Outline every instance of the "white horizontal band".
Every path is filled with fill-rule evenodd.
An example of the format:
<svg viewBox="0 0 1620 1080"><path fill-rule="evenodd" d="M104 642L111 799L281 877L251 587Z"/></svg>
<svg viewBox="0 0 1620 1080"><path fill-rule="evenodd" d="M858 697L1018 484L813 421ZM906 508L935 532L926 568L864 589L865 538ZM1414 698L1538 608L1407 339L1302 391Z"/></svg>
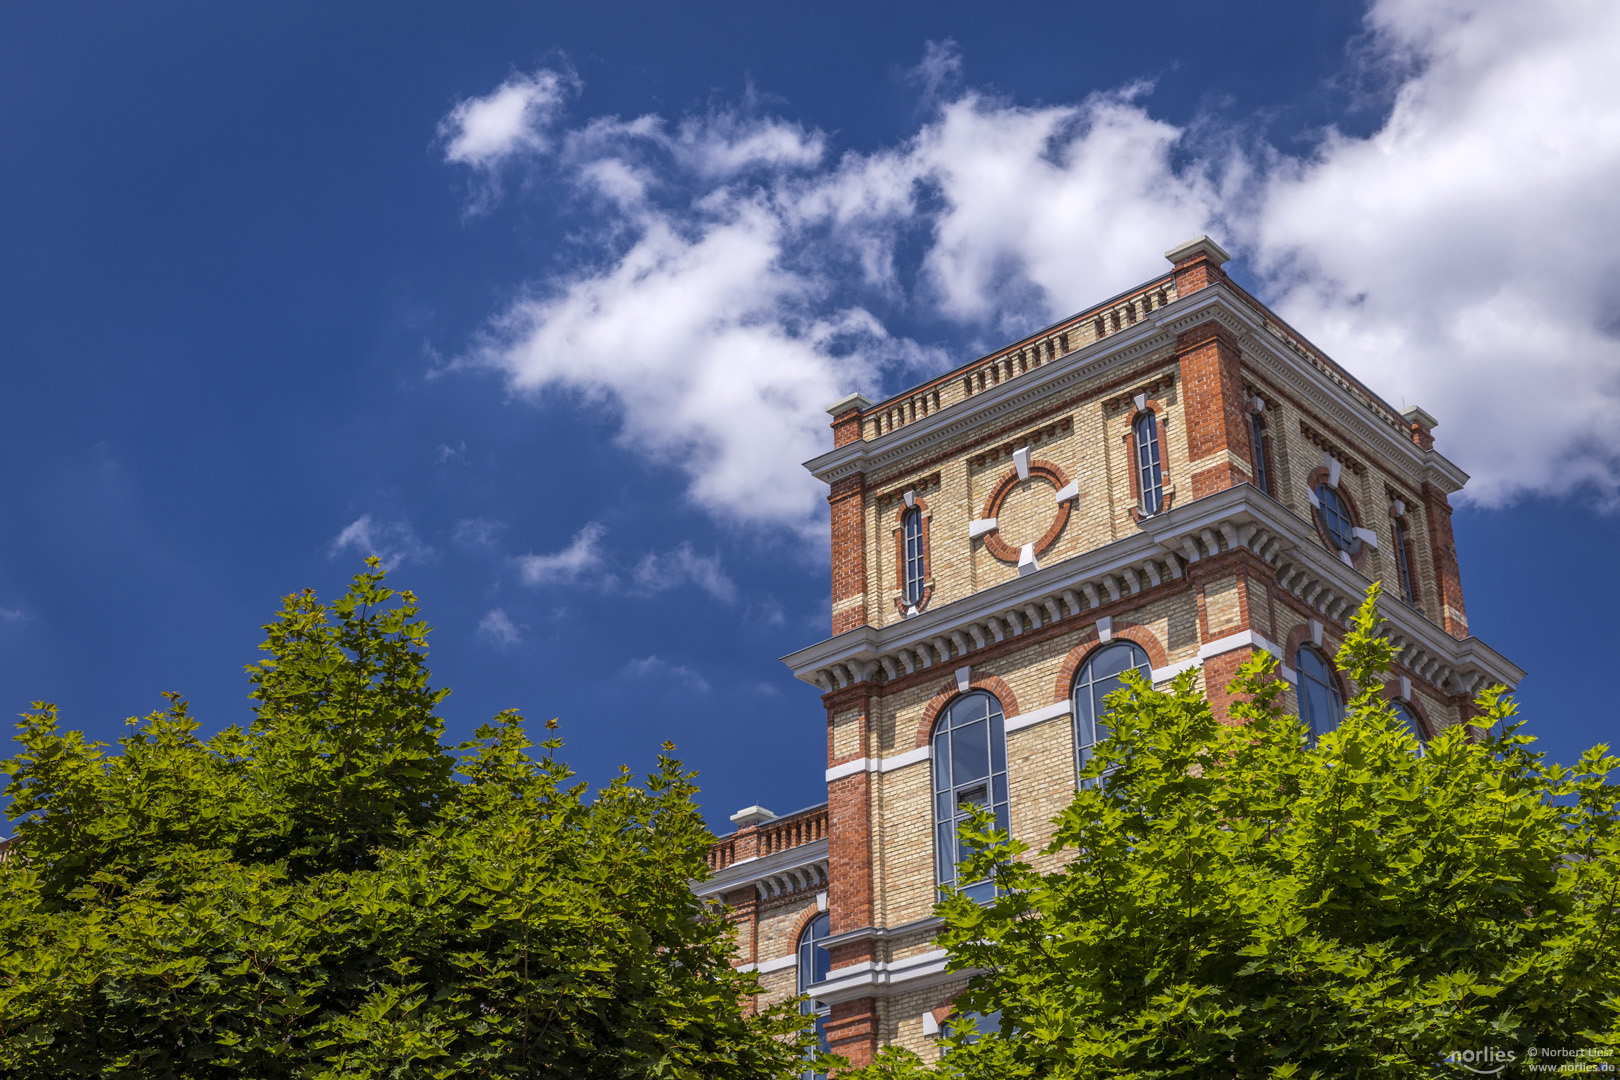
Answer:
<svg viewBox="0 0 1620 1080"><path fill-rule="evenodd" d="M1006 719L1004 723L1004 731L1011 732L1063 716L1071 715L1072 702L1068 699Z"/></svg>
<svg viewBox="0 0 1620 1080"><path fill-rule="evenodd" d="M826 779L827 783L863 772L874 773L885 773L909 766L932 758L932 746L928 745L885 758L873 758L863 757L839 764L826 770Z"/></svg>

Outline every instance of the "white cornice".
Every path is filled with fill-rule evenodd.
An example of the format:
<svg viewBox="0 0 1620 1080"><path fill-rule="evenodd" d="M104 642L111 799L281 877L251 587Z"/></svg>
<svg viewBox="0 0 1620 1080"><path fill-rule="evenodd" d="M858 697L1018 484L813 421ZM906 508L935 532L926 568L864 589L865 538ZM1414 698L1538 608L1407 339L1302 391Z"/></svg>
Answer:
<svg viewBox="0 0 1620 1080"><path fill-rule="evenodd" d="M1320 544L1313 525L1246 483L1195 500L1142 521L1141 532L884 627L860 627L784 657L796 676L826 691L937 667L942 675L956 665L971 664L978 649L1054 622L1085 626L1089 612L1164 581L1183 577L1188 563L1243 547L1276 570L1278 584L1331 620L1341 623L1358 604L1370 580L1338 560ZM1406 664L1418 664L1431 684L1471 692L1486 679L1514 685L1524 672L1476 638L1460 641L1405 604L1386 601L1383 610Z"/></svg>
<svg viewBox="0 0 1620 1080"><path fill-rule="evenodd" d="M874 439L859 439L806 462L805 467L828 484L857 472L880 474L902 467L907 459L929 455L969 430L993 426L995 421L1049 397L1058 397L1172 346L1177 334L1210 320L1224 325L1238 338L1246 358L1362 443L1378 450L1414 487L1430 480L1449 494L1462 488L1468 475L1436 451L1419 449L1410 438L1309 359L1267 328L1259 313L1223 283L1216 283L1170 303L1134 325Z"/></svg>
<svg viewBox="0 0 1620 1080"><path fill-rule="evenodd" d="M771 877L826 864L828 857L829 841L825 838L760 857L741 860L711 874L705 881L692 883L692 890L698 897L708 897L739 889Z"/></svg>

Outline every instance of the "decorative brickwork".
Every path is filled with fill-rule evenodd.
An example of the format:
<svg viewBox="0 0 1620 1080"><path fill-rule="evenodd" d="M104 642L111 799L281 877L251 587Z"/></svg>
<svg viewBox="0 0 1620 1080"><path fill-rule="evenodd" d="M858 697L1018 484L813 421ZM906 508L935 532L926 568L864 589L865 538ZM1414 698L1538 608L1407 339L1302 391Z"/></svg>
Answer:
<svg viewBox="0 0 1620 1080"><path fill-rule="evenodd" d="M1445 493L1432 483L1424 483L1422 495L1426 510L1443 624L1447 632L1458 638L1466 638L1468 634L1466 611L1462 591L1459 568L1451 524L1451 507Z"/></svg>
<svg viewBox="0 0 1620 1080"><path fill-rule="evenodd" d="M1004 716L1009 717L1019 715L1020 710L1017 696L1009 685L997 675L973 677L968 691L961 691L954 680L943 683L938 692L925 707L917 728L915 747L920 748L931 745L934 726L940 712L953 701L964 693L976 690L986 691L996 698L1000 705Z"/></svg>
<svg viewBox="0 0 1620 1080"><path fill-rule="evenodd" d="M1103 644L1094 626L1080 638L1080 643L1068 651L1059 669L1053 686L1052 703L1066 701L1072 692L1075 677L1085 660ZM1111 638L1131 641L1143 648L1153 668L1165 668L1169 663L1165 649L1158 637L1147 628L1123 621L1116 621L1112 629Z"/></svg>
<svg viewBox="0 0 1620 1080"><path fill-rule="evenodd" d="M1054 495L1068 484L1068 477L1058 465L1046 460L1036 460L1028 466L1029 481L1021 480L1016 470L1009 471L996 486L987 500L981 515L982 519L1000 519L1010 495L1024 483L1042 481L1051 486ZM1039 539L1034 541L1034 554L1038 557L1046 553L1057 540L1068 522L1071 508L1070 501L1054 504L1052 522ZM985 548L995 559L1016 564L1020 557L1020 549L1004 540L999 529L983 537Z"/></svg>
<svg viewBox="0 0 1620 1080"><path fill-rule="evenodd" d="M1190 495L1194 499L1233 485L1249 482L1253 474L1241 362L1241 351L1231 331L1219 323L1209 321L1177 336L1176 349L1182 384L1189 403L1186 413Z"/></svg>
<svg viewBox="0 0 1620 1080"><path fill-rule="evenodd" d="M862 517L864 486L864 475L856 474L834 485L829 500L831 511L832 606L832 634L836 634L867 624L865 597L866 572Z"/></svg>
<svg viewBox="0 0 1620 1080"><path fill-rule="evenodd" d="M908 506L903 503L896 514L893 535L895 547L895 588L899 593L894 599L896 610L902 616L907 614L911 606L907 603L906 590L905 520L914 509L920 514L922 573L922 593L915 606L917 613L926 610L933 594L931 532L932 515L925 499L913 495L914 506Z"/></svg>

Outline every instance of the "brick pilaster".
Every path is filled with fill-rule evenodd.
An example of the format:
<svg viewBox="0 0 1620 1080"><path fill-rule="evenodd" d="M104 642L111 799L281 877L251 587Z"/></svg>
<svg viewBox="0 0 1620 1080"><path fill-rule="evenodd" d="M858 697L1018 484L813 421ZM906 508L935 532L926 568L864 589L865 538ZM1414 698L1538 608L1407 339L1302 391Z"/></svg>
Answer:
<svg viewBox="0 0 1620 1080"><path fill-rule="evenodd" d="M831 508L831 558L832 562L831 603L831 634L836 635L867 624L864 525L864 474L858 473L839 480L832 485L829 501Z"/></svg>
<svg viewBox="0 0 1620 1080"><path fill-rule="evenodd" d="M1467 619L1460 579L1460 573L1451 522L1452 509L1444 492L1432 483L1424 482L1422 496L1425 506L1443 627L1454 637L1465 639L1468 635Z"/></svg>
<svg viewBox="0 0 1620 1080"><path fill-rule="evenodd" d="M834 1004L825 1027L830 1051L846 1058L853 1069L870 1065L876 1053L878 1030L878 1005L874 998L867 997Z"/></svg>
<svg viewBox="0 0 1620 1080"><path fill-rule="evenodd" d="M1195 498L1250 481L1253 472L1245 473L1233 459L1247 463L1252 471L1250 440L1248 436L1243 383L1240 368L1241 351L1228 329L1214 322L1206 322L1177 336L1177 347L1188 447L1190 498Z"/></svg>

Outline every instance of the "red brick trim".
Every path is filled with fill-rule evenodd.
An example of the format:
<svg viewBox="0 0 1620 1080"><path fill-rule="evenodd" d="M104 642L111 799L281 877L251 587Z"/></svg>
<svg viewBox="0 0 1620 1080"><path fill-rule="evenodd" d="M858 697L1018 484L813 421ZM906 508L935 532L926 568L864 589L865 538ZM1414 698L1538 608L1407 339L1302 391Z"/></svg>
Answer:
<svg viewBox="0 0 1620 1080"><path fill-rule="evenodd" d="M923 575L922 594L916 605L918 613L926 609L934 591L931 558L931 513L925 500L920 497L914 497L915 510L920 514ZM909 611L905 594L906 580L905 549L905 518L913 510L902 502L895 519L896 586L901 592L894 600L897 611L903 616Z"/></svg>
<svg viewBox="0 0 1620 1080"><path fill-rule="evenodd" d="M1344 503L1354 527L1365 527L1364 520L1356 501L1344 483L1333 487ZM1328 531L1320 508L1312 507L1311 518L1319 537L1328 550L1336 554L1341 551ZM1327 484L1331 474L1325 466L1319 466L1310 472L1307 478L1307 486L1313 494L1318 486ZM1366 561L1368 546L1363 540L1353 553L1348 553L1353 568L1360 570Z"/></svg>
<svg viewBox="0 0 1620 1080"><path fill-rule="evenodd" d="M998 483L986 502L980 518L997 518L1006 498L1021 482L1015 469L1009 471ZM1038 557L1051 547L1062 533L1071 513L1071 501L1058 504L1054 520L1034 546L1034 554ZM1055 493L1068 484L1068 478L1060 467L1047 460L1032 461L1029 467L1029 480L1043 480L1052 486ZM1008 544L999 536L999 529L982 537L987 553L1001 561L1017 564L1021 552Z"/></svg>
<svg viewBox="0 0 1620 1080"><path fill-rule="evenodd" d="M959 691L954 679L942 684L939 690L924 708L917 730L915 748L930 746L934 726L939 715L954 700L976 690L986 691L997 699L1006 718L1021 714L1017 698L1011 687L997 675L976 677L972 680L968 691Z"/></svg>
<svg viewBox="0 0 1620 1080"><path fill-rule="evenodd" d="M1432 483L1425 481L1422 491L1430 537L1430 547L1437 587L1441 624L1447 632L1460 639L1468 636L1466 612L1460 581L1460 571L1451 523L1451 507L1445 493Z"/></svg>
<svg viewBox="0 0 1620 1080"><path fill-rule="evenodd" d="M824 913L816 906L812 906L800 916L790 936L791 947L796 954L802 936L814 918ZM809 893L813 899L814 892ZM817 888L817 892L822 890Z"/></svg>
<svg viewBox="0 0 1620 1080"><path fill-rule="evenodd" d="M833 483L829 494L831 546L831 598L833 607L831 631L833 636L867 624L864 596L867 591L863 513L865 488L865 475L857 473ZM839 603L860 598L864 601L839 611Z"/></svg>
<svg viewBox="0 0 1620 1080"><path fill-rule="evenodd" d="M1078 643L1067 653L1054 682L1053 704L1067 700L1073 692L1073 684L1078 672L1087 658L1107 643L1101 642L1094 625ZM1142 647L1147 654L1152 668L1168 667L1167 655L1163 646L1154 633L1137 623L1115 623L1111 638L1128 640Z"/></svg>

